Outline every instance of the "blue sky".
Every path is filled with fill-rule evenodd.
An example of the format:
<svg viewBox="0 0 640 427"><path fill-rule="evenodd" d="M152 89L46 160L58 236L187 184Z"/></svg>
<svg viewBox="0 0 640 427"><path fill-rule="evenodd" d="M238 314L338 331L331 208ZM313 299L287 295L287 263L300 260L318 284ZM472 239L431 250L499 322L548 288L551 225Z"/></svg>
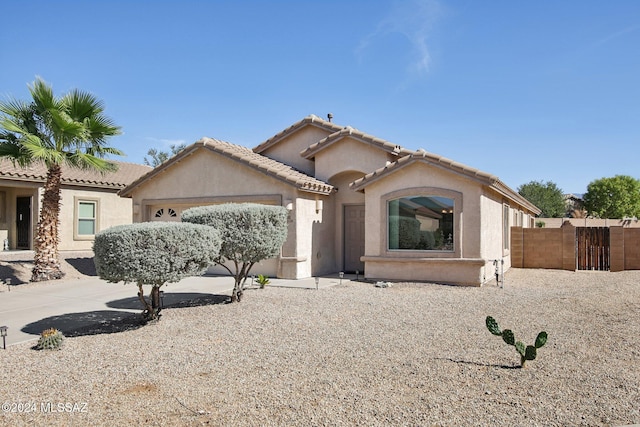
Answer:
<svg viewBox="0 0 640 427"><path fill-rule="evenodd" d="M622 174L640 178L640 0L539 2L426 0L222 1L67 1L3 0L0 30L0 97L29 98L27 85L40 75L61 95L74 87L89 91L106 103L106 112L124 131L110 142L128 155L118 160L141 163L149 148L167 149L171 143L193 143L203 135L253 147L307 115L332 113L336 124L348 125L410 149L423 149L496 175L514 189L530 181L553 181L565 192L583 193L591 180Z"/></svg>

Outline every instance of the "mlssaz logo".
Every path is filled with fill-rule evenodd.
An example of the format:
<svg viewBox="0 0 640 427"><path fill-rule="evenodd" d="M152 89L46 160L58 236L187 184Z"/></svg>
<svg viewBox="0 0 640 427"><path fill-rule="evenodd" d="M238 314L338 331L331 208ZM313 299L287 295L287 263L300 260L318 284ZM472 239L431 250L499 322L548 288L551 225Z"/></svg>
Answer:
<svg viewBox="0 0 640 427"><path fill-rule="evenodd" d="M41 402L41 412L50 413L84 413L88 412L88 403L64 403L60 402L56 403L50 402Z"/></svg>

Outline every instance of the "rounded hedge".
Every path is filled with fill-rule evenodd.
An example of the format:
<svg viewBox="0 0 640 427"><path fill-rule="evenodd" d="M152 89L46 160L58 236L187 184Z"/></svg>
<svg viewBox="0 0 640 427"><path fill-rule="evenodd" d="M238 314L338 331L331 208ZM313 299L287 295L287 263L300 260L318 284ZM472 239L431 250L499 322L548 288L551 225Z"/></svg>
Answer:
<svg viewBox="0 0 640 427"><path fill-rule="evenodd" d="M96 234L93 247L96 270L100 277L110 282L135 282L139 284L150 284L158 286L168 282L176 282L185 277L202 274L209 265L213 264L219 253L221 242L220 233L212 227L196 224L173 222L149 222L115 226Z"/></svg>
<svg viewBox="0 0 640 427"><path fill-rule="evenodd" d="M229 203L217 205L195 207L182 212L182 221L189 223L208 225L220 231L222 239L220 254L223 259L241 262L259 262L279 255L281 248L287 237L287 223L288 211L283 207L257 204L253 203Z"/></svg>

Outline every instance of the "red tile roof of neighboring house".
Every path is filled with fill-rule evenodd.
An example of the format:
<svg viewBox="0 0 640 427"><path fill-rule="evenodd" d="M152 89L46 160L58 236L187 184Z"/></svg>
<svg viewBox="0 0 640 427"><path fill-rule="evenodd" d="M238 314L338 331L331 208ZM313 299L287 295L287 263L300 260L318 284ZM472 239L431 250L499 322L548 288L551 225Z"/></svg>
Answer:
<svg viewBox="0 0 640 427"><path fill-rule="evenodd" d="M152 169L148 166L111 160L114 164L118 165L118 170L114 172L108 172L102 173L92 170L84 170L75 168L65 165L62 166L62 185L78 186L96 188L105 188L120 189L124 188L132 182ZM0 180L16 181L38 183L45 183L48 170L43 162L37 162L24 168L14 164L9 158L0 158Z"/></svg>
<svg viewBox="0 0 640 427"><path fill-rule="evenodd" d="M497 176L489 174L450 159L430 153L421 149L411 154L404 156L396 161L376 170L353 182L349 186L352 190L362 191L365 187L381 178L386 176L414 162L419 161L441 168L467 176L489 186L499 193L529 210L537 215L542 211L526 199L514 191L500 180Z"/></svg>
<svg viewBox="0 0 640 427"><path fill-rule="evenodd" d="M187 147L175 156L141 177L119 193L122 197L129 197L132 190L137 186L156 175L173 164L190 155L199 149L206 149L234 160L296 187L302 191L323 194L328 194L334 191L334 187L325 182L310 176L290 166L259 154L246 147L211 138L203 138L197 142Z"/></svg>

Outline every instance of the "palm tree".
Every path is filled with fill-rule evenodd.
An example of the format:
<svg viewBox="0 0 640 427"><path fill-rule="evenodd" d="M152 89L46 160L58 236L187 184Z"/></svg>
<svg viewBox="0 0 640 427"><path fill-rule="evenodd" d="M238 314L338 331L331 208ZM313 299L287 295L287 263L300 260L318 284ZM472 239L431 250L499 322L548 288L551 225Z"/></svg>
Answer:
<svg viewBox="0 0 640 427"><path fill-rule="evenodd" d="M14 99L0 103L0 157L7 157L13 160L15 164L25 167L35 162L44 162L48 171L46 179L34 246L35 251L31 282L58 279L63 276L58 256L58 235L62 165L83 169L90 169L103 172L117 170L117 165L103 158L107 155L124 155L120 150L106 146L106 138L120 133L120 128L103 114L104 107L102 102L89 93L75 89L61 97L54 96L51 86L38 77L35 82L28 87L33 99L28 103Z"/></svg>

